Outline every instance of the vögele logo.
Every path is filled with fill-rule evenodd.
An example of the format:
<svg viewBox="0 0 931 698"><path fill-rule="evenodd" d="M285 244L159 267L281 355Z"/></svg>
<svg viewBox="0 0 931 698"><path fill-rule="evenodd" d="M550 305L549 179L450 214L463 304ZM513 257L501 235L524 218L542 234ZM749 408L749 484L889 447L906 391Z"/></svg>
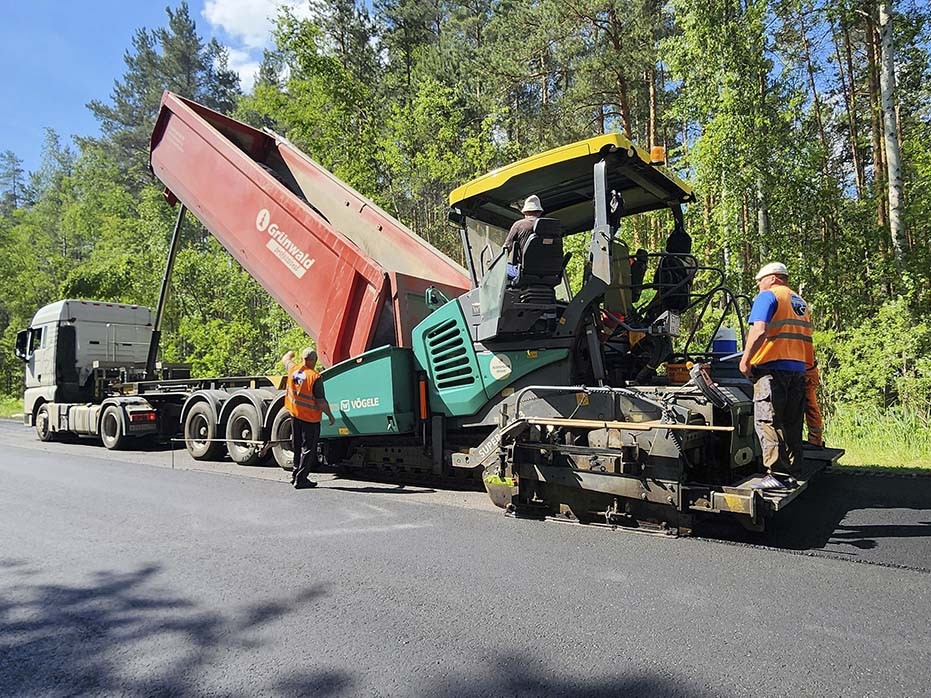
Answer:
<svg viewBox="0 0 931 698"><path fill-rule="evenodd" d="M258 212L256 220L256 226L258 230L263 232L267 229L270 222L270 214L267 209L263 209Z"/></svg>
<svg viewBox="0 0 931 698"><path fill-rule="evenodd" d="M376 408L380 406L380 398L376 397L360 398L359 397L349 400L340 400L340 410L343 412L354 410L369 408Z"/></svg>

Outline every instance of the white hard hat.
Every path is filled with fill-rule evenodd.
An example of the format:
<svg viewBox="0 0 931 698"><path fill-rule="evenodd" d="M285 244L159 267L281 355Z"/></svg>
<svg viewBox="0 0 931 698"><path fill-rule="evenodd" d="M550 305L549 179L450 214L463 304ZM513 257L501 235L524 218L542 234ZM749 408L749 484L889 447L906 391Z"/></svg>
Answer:
<svg viewBox="0 0 931 698"><path fill-rule="evenodd" d="M788 272L786 267L783 263L777 262L772 262L763 266L756 275L755 278L758 281L769 275L778 275L788 277Z"/></svg>
<svg viewBox="0 0 931 698"><path fill-rule="evenodd" d="M535 212L544 212L539 197L536 195L530 195L525 200L521 210L522 213Z"/></svg>

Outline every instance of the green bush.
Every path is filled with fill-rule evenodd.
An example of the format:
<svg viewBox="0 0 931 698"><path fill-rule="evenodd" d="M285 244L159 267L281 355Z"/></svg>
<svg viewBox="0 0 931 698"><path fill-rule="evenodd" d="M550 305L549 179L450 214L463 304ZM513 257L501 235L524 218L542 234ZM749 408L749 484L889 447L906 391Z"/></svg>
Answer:
<svg viewBox="0 0 931 698"><path fill-rule="evenodd" d="M903 297L883 303L876 314L863 320L860 324L844 332L820 333L815 337L822 373L824 408L829 414L848 406L872 410L883 410L894 407L927 419L931 416L931 326L912 309Z"/></svg>
<svg viewBox="0 0 931 698"><path fill-rule="evenodd" d="M23 400L21 396L14 396L0 395L0 418L10 418L16 415L22 414L23 410Z"/></svg>

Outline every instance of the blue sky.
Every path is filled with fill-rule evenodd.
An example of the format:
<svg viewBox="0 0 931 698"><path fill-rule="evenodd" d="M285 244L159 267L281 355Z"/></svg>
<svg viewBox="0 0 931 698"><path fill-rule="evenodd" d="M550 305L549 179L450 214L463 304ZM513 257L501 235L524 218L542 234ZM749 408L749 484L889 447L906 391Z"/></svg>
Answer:
<svg viewBox="0 0 931 698"><path fill-rule="evenodd" d="M93 99L108 101L115 79L121 78L125 68L123 56L137 27L154 28L167 25L166 4L176 8L181 0L90 0L86 2L39 0L0 0L0 66L3 76L0 85L0 151L12 150L23 160L26 171L38 169L45 127L53 127L67 143L72 135L92 135L97 133L97 122L85 105ZM231 65L240 72L246 87L250 85L264 46L268 44L272 18L276 13L276 6L286 4L303 9L304 3L296 0L189 0L190 11L202 38L215 37L231 49Z"/></svg>

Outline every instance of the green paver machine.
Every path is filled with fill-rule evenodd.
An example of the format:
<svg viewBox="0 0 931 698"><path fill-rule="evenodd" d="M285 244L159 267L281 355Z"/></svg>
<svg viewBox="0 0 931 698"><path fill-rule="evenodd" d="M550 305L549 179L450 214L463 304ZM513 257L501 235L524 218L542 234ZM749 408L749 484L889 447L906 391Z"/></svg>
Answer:
<svg viewBox="0 0 931 698"><path fill-rule="evenodd" d="M494 502L516 516L562 517L609 525L652 526L668 532L688 532L699 515L733 514L750 529L762 530L765 518L786 506L806 488L810 476L841 456L839 449L806 450L805 475L794 490L764 493L751 487L760 477L760 449L753 429L752 386L737 370L737 362L696 347L698 325L717 330L729 312L738 328L744 323L737 297L724 286L722 271L699 264L684 226L682 206L694 197L685 182L651 163L648 155L619 134L609 134L555 149L499 169L457 189L450 196L450 218L459 228L473 289L451 300L429 288L425 302L436 309L413 329L411 349L377 348L324 372L330 403L339 407L337 424L323 431L329 463L449 477L481 478ZM631 251L620 232L625 217L667 209L670 222L664 252ZM525 197L539 195L545 212L515 251L502 246ZM572 263L585 268L578 289L571 289L565 270ZM683 315L691 318L692 327L681 328Z"/></svg>

